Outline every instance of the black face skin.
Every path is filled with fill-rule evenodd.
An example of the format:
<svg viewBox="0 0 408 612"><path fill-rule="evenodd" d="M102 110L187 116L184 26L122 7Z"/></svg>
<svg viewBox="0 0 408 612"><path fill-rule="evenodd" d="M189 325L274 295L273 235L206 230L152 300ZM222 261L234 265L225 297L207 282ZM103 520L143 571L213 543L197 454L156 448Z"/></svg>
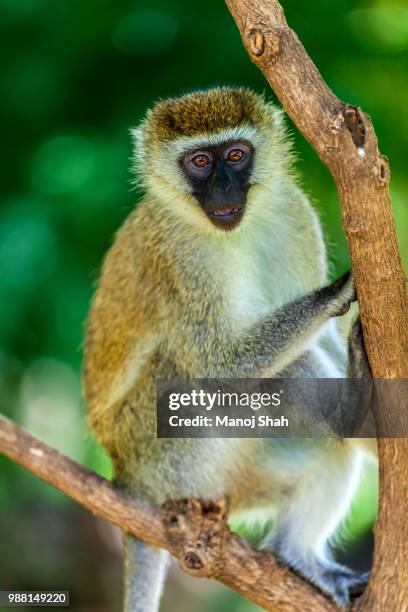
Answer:
<svg viewBox="0 0 408 612"><path fill-rule="evenodd" d="M211 221L219 228L225 230L230 230L237 226L243 216L253 163L253 147L246 141L230 141L219 146L207 147L190 151L180 160L183 170L193 190L193 194Z"/></svg>

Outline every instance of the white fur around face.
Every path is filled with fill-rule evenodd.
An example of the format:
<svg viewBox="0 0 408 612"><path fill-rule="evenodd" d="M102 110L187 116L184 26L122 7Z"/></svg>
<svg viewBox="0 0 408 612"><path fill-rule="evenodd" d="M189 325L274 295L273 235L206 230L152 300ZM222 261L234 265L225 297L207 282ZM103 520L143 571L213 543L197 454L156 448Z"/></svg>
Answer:
<svg viewBox="0 0 408 612"><path fill-rule="evenodd" d="M229 262L222 282L233 306L235 323L239 326L254 320L270 309L272 304L277 307L307 290L318 287L325 278L326 258L319 222L307 199L297 187L292 166L291 142L287 138L282 111L271 107L271 123L265 126L242 125L236 128L221 130L216 133L182 137L164 143L146 144L146 129L144 125L133 132L135 139L135 165L144 180L149 196L143 206L153 206L163 214L174 228L173 234L177 235L179 229L187 225L192 236L204 237L209 252L204 257L211 258L217 252L213 266L215 270L221 259ZM245 214L240 224L231 232L223 232L211 222L193 195L180 163L181 156L192 150L234 141L244 140L251 143L254 149L254 161ZM290 265L294 258L299 264L295 267Z"/></svg>
<svg viewBox="0 0 408 612"><path fill-rule="evenodd" d="M270 106L271 124L259 126L245 124L209 134L204 133L152 144L146 142L146 124L133 131L135 142L135 168L143 178L149 197L143 202L143 206L152 206L165 216L175 236L187 225L192 237L198 236L200 244L208 251L202 256L209 260L214 256L213 268L218 269L220 258L230 264L220 271L225 292L229 295L237 325L253 320L269 310L273 304L275 308L305 291L318 287L325 278L326 258L319 222L307 199L297 187L292 165L291 143L286 134L283 111ZM180 161L183 155L193 150L235 141L245 140L254 147L253 166L245 213L241 222L233 231L223 232L211 222L191 192L191 188L182 170ZM293 259L299 263L296 267L290 266Z"/></svg>
<svg viewBox="0 0 408 612"><path fill-rule="evenodd" d="M267 190L281 182L282 172L289 176L291 172L292 157L290 141L286 137L282 111L270 106L271 118L271 125L259 127L246 124L212 133L206 133L172 139L166 142L157 142L153 145L146 145L146 127L144 123L138 128L131 131L135 142L135 146L133 170L138 177L137 182L144 186L151 195L156 196L162 204L185 221L190 221L210 233L217 233L217 231L207 218L192 195L192 189L183 172L180 161L184 154L193 150L221 144L227 142L245 140L254 147L254 161L250 184L263 183Z"/></svg>
<svg viewBox="0 0 408 612"><path fill-rule="evenodd" d="M244 140L251 143L257 151L266 145L265 139L259 131L253 127L243 125L233 129L221 130L216 133L182 137L156 145L154 152L146 151L144 145L144 132L142 127L132 131L135 141L135 165L140 174L144 174L147 179L150 190L155 191L157 178L163 180L167 183L168 189L174 189L180 194L191 194L191 187L187 181L181 169L180 160L186 153L195 149L201 149L213 146L217 146L225 142L236 140Z"/></svg>

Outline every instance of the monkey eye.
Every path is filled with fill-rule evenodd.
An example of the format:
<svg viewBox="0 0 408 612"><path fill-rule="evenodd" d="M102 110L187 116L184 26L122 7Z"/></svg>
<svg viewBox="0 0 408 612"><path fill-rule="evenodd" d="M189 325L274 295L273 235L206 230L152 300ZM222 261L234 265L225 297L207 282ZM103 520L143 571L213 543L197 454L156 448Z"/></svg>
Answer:
<svg viewBox="0 0 408 612"><path fill-rule="evenodd" d="M228 161L233 162L237 162L241 160L244 155L244 153L242 149L236 148L232 148L234 149L229 150L227 154L227 157Z"/></svg>
<svg viewBox="0 0 408 612"><path fill-rule="evenodd" d="M206 155L202 153L200 153L192 158L192 163L196 166L200 168L203 168L207 166L210 162L210 158Z"/></svg>

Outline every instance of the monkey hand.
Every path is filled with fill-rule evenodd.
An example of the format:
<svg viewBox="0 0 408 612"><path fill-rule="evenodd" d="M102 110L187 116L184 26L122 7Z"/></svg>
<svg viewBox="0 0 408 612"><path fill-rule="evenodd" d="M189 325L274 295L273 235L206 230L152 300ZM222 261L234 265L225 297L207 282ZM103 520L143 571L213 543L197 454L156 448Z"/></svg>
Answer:
<svg viewBox="0 0 408 612"><path fill-rule="evenodd" d="M350 309L351 303L357 300L357 296L355 287L354 278L352 271L348 271L341 277L321 290L322 297L325 297L328 302L328 307L330 311L330 316L336 317L337 316L341 316L347 313Z"/></svg>

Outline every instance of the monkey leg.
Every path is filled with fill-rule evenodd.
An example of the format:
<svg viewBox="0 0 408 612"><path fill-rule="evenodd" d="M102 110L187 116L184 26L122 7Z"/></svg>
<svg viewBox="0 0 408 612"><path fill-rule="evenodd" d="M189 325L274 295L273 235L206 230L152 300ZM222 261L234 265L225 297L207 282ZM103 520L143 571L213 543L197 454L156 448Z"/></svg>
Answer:
<svg viewBox="0 0 408 612"><path fill-rule="evenodd" d="M324 439L310 443L291 440L292 444L299 442L299 470L297 476L297 485L282 499L278 514L277 525L271 536L265 538L264 547L273 550L277 556L330 596L340 605L345 606L349 600L349 589L361 587L367 580L367 575L358 573L334 561L330 548L330 543L334 538L337 530L348 511L359 479L362 457L347 440L343 442Z"/></svg>
<svg viewBox="0 0 408 612"><path fill-rule="evenodd" d="M167 551L161 550L146 544L128 534L124 534L125 575L124 576L124 605L123 612L158 612L160 603L160 599L165 579L169 557Z"/></svg>
<svg viewBox="0 0 408 612"><path fill-rule="evenodd" d="M348 342L348 378L366 378L371 379L372 375L364 343L362 326L360 316L358 316L353 323L350 332Z"/></svg>
<svg viewBox="0 0 408 612"><path fill-rule="evenodd" d="M361 382L365 381L356 392L350 391L350 396L347 400L347 409L351 411L354 422L354 434L363 437L353 438L353 443L371 456L377 456L377 445L375 421L373 411L374 390L371 384L372 374L365 348L362 327L359 315L353 323L350 332L348 342L348 378L356 379L360 379Z"/></svg>

